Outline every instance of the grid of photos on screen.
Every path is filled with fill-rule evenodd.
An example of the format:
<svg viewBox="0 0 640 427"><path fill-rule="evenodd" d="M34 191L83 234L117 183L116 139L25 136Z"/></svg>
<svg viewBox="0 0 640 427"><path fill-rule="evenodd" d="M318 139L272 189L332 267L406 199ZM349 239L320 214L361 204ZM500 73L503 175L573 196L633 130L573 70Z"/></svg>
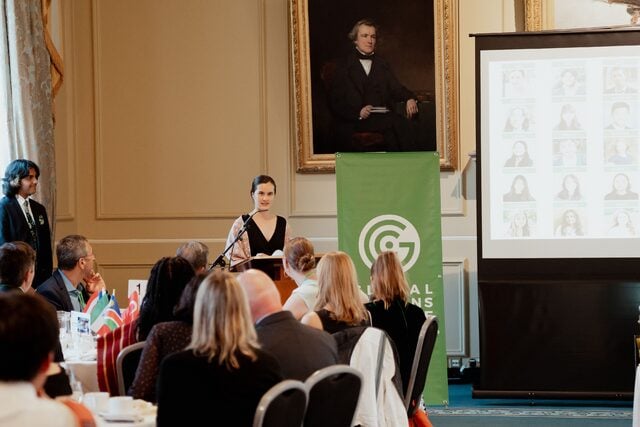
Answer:
<svg viewBox="0 0 640 427"><path fill-rule="evenodd" d="M536 64L520 63L504 63L502 108L504 116L502 139L504 157L502 165L504 192L502 196L504 233L505 238L549 237L562 238L599 237L634 237L639 223L638 192L640 177L638 170L638 137L640 112L638 102L640 83L637 59L621 64L619 60L608 62L606 58L594 65L594 61L574 60L555 61L550 70L536 68ZM539 209L547 209L552 206L552 221L546 221L542 231L538 227ZM541 169L548 170L552 171L551 181L540 177ZM550 130L552 144L540 143L541 135L548 135ZM539 102L541 98L551 99L550 109ZM539 182L552 183L552 197L547 187ZM603 123L598 130L594 123ZM594 186L594 174L598 177Z"/></svg>
<svg viewBox="0 0 640 427"><path fill-rule="evenodd" d="M589 82L585 64L581 61L564 61L554 64L551 71L553 82L551 89L552 103L552 125L553 207L553 230L547 230L559 238L578 238L588 234L590 224L586 196L588 151L592 144L585 126L588 117L587 86Z"/></svg>
<svg viewBox="0 0 640 427"><path fill-rule="evenodd" d="M609 237L636 237L638 233L639 216L638 205L638 189L640 176L638 172L638 150L639 114L638 96L640 85L637 59L624 62L605 63L603 67L602 79L604 106L603 121L606 125L603 131L603 172L606 177L605 182L603 218L603 233Z"/></svg>
<svg viewBox="0 0 640 427"><path fill-rule="evenodd" d="M537 233L537 214L535 192L530 183L536 172L536 165L539 160L539 151L535 139L536 124L534 83L536 80L535 69L532 65L510 64L503 67L503 96L502 103L504 115L504 125L502 131L502 152L507 154L502 161L503 167L504 182L509 186L505 188L502 198L504 208L502 219L505 237L516 239L534 237Z"/></svg>

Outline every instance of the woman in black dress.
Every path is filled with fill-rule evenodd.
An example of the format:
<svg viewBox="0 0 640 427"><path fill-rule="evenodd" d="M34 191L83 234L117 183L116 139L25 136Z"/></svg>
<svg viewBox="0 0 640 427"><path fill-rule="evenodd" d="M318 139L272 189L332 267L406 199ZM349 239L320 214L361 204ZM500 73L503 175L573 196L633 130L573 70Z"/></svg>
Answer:
<svg viewBox="0 0 640 427"><path fill-rule="evenodd" d="M420 329L426 318L423 309L409 302L410 289L404 275L401 264L395 252L386 251L379 254L371 269L371 283L374 296L374 301L365 305L371 316L372 326L383 330L387 333L394 343L398 352L400 368L404 392L406 392Z"/></svg>
<svg viewBox="0 0 640 427"><path fill-rule="evenodd" d="M265 175L258 175L252 182L250 194L255 208L248 214L243 215L236 219L229 233L226 246L231 245L246 224L246 234L232 246L229 257L232 265L254 256L265 255L281 254L285 243L290 238L291 232L286 219L271 212L272 204L276 194L276 183L272 177Z"/></svg>
<svg viewBox="0 0 640 427"><path fill-rule="evenodd" d="M355 267L349 255L343 252L337 251L325 254L318 263L317 271L319 292L315 309L302 317L301 322L330 333L335 333L350 327L368 325L368 316L363 304L367 301L367 297L359 288Z"/></svg>

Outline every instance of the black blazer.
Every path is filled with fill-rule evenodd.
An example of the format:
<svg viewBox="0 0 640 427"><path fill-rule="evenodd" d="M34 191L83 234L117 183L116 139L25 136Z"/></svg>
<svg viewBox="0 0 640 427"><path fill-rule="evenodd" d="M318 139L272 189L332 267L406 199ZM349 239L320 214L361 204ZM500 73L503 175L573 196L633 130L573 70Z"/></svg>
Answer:
<svg viewBox="0 0 640 427"><path fill-rule="evenodd" d="M29 199L30 208L36 225L37 242L33 240L25 215L16 198L4 196L0 201L0 245L7 242L20 241L26 242L36 250L36 261L35 276L32 287L36 288L51 276L53 268L51 237L49 222L45 207L36 201Z"/></svg>
<svg viewBox="0 0 640 427"><path fill-rule="evenodd" d="M74 311L73 306L60 271L56 270L51 277L39 286L36 292L41 295L53 305L57 311ZM77 289L82 292L85 302L89 301L89 295L82 284L80 284Z"/></svg>
<svg viewBox="0 0 640 427"><path fill-rule="evenodd" d="M302 324L294 318L290 311L280 311L267 316L258 322L256 329L258 340L264 350L272 354L279 363L284 377L288 379L306 380L308 376L317 370L338 363L337 345L333 337L326 332Z"/></svg>

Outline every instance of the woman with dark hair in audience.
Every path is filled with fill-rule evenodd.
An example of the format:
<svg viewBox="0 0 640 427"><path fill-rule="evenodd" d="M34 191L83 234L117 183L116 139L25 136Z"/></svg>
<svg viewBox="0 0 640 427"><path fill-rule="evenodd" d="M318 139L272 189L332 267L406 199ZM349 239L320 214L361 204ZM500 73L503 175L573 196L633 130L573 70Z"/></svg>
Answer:
<svg viewBox="0 0 640 427"><path fill-rule="evenodd" d="M317 280L314 248L311 242L303 237L296 237L287 242L284 247L283 266L285 273L295 281L298 287L291 294L285 303L282 309L291 311L296 319L300 320L302 316L314 308L316 303L319 291Z"/></svg>
<svg viewBox="0 0 640 427"><path fill-rule="evenodd" d="M191 279L185 288L174 311L175 320L156 324L151 330L146 340L134 380L129 390L128 395L151 402L156 402L156 383L161 361L168 355L182 350L190 343L192 331L194 305L197 291L206 274L199 274Z"/></svg>
<svg viewBox="0 0 640 427"><path fill-rule="evenodd" d="M154 325L158 323L175 320L174 310L187 283L194 277L195 273L188 261L181 257L163 257L152 268L148 282L146 292L140 307L140 314L137 326L137 336L139 341L145 340Z"/></svg>
<svg viewBox="0 0 640 427"><path fill-rule="evenodd" d="M285 218L277 215L271 211L273 202L276 195L276 183L272 177L265 175L258 175L253 179L250 192L254 207L250 213L238 217L233 224L228 236L226 246L228 247L236 238L246 222L246 233L243 238L235 243L232 248L229 257L232 266L244 260L257 255L268 255L281 254L285 243L289 240L290 229Z"/></svg>
<svg viewBox="0 0 640 427"><path fill-rule="evenodd" d="M263 394L282 379L278 362L270 355L260 349L244 291L232 275L223 271L214 271L203 281L198 290L195 304L192 339L186 350L168 356L162 361L158 383L158 407L157 426L200 425L207 418L216 425L227 426L251 426L257 405Z"/></svg>
<svg viewBox="0 0 640 427"><path fill-rule="evenodd" d="M368 314L363 304L369 299L359 288L355 267L350 257L344 252L337 251L324 254L318 265L318 278L319 292L314 311L309 312L302 318L301 322L330 333L335 333L350 327L359 326L364 326L368 324Z"/></svg>
<svg viewBox="0 0 640 427"><path fill-rule="evenodd" d="M395 252L388 251L380 253L371 268L371 284L374 297L374 301L366 304L366 309L371 313L372 326L384 330L394 342L399 355L400 369L404 391L406 392L420 329L426 318L423 309L409 302L410 291L399 260Z"/></svg>
<svg viewBox="0 0 640 427"><path fill-rule="evenodd" d="M115 369L115 361L120 351L126 347L137 342L146 340L151 330L157 323L175 320L174 309L186 285L195 275L194 270L187 260L181 257L162 257L152 268L148 281L145 295L140 306L140 314L137 320L123 325L98 338L97 345L98 383L100 390L108 392L112 395L118 395L117 379Z"/></svg>

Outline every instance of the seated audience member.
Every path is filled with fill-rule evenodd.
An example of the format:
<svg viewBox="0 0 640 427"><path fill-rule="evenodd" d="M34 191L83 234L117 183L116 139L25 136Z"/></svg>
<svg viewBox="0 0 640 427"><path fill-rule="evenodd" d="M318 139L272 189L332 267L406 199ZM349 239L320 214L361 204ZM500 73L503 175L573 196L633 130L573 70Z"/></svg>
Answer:
<svg viewBox="0 0 640 427"><path fill-rule="evenodd" d="M325 254L318 264L318 284L320 289L317 302L314 311L308 313L302 318L301 322L330 333L334 333L353 326L363 326L368 324L368 314L363 305L367 298L358 287L357 275L354 264L348 255L343 252L338 251Z"/></svg>
<svg viewBox="0 0 640 427"><path fill-rule="evenodd" d="M80 235L70 235L61 239L56 246L56 253L58 264L58 270L54 271L53 275L38 287L37 292L50 302L58 311L82 311L91 294L105 286L103 280L100 275L94 271L95 256L91 246L86 238ZM86 286L82 284L83 280Z"/></svg>
<svg viewBox="0 0 640 427"><path fill-rule="evenodd" d="M15 241L15 242L6 243L0 246L0 293L32 293L32 284L35 274L35 264L36 252L31 246L24 242ZM59 369L59 372L47 376L44 389L48 396L53 397L68 395L72 392L68 378L65 372ZM55 365L65 360L62 351L59 341L55 345L54 359Z"/></svg>
<svg viewBox="0 0 640 427"><path fill-rule="evenodd" d="M262 271L250 269L238 276L238 281L244 289L247 296L252 317L254 321L259 343L263 349L273 355L278 361L284 377L288 379L306 380L316 370L338 363L336 341L327 333L302 324L295 319L290 311L283 310L279 293L273 281Z"/></svg>
<svg viewBox="0 0 640 427"><path fill-rule="evenodd" d="M0 293L11 292L18 292L27 293L31 292L31 286L35 273L35 259L36 253L31 246L23 242L17 241L6 243L0 246Z"/></svg>
<svg viewBox="0 0 640 427"><path fill-rule="evenodd" d="M0 313L12 313L0 317L0 402L0 425L7 426L75 427L80 424L70 409L61 402L44 397L39 397L49 369L59 337L59 330L56 315L51 305L39 296L17 293L0 294ZM89 425L95 425L91 419Z"/></svg>
<svg viewBox="0 0 640 427"><path fill-rule="evenodd" d="M287 242L284 247L283 266L285 273L295 281L298 287L292 293L284 305L284 309L292 312L294 317L299 320L305 314L314 308L319 290L317 282L315 257L313 245L310 241L302 237L296 237Z"/></svg>
<svg viewBox="0 0 640 427"><path fill-rule="evenodd" d="M189 241L180 246L176 251L176 255L186 259L192 266L196 274L204 273L206 269L208 261L209 248L203 243L196 241Z"/></svg>
<svg viewBox="0 0 640 427"><path fill-rule="evenodd" d="M220 426L251 426L258 402L267 390L282 380L278 363L272 356L260 349L251 319L245 294L236 280L229 272L214 271L203 281L198 290L194 310L192 340L186 350L167 356L161 364L158 386L158 404L157 427L182 425L186 426L202 424L202 420L208 419Z"/></svg>
<svg viewBox="0 0 640 427"><path fill-rule="evenodd" d="M170 354L183 350L191 341L193 318L193 311L197 290L207 274L200 274L191 279L185 288L174 311L176 320L156 324L151 330L146 340L134 380L128 392L134 398L156 403L156 384L161 361Z"/></svg>
<svg viewBox="0 0 640 427"><path fill-rule="evenodd" d="M371 316L372 326L383 330L387 333L394 343L398 352L403 388L406 391L410 376L411 369L421 327L426 319L424 312L420 307L409 303L410 291L399 260L396 253L388 251L380 253L371 268L371 281L374 297L374 301L365 305Z"/></svg>
<svg viewBox="0 0 640 427"><path fill-rule="evenodd" d="M154 324L176 320L174 316L174 309L186 285L194 275L193 269L187 260L181 257L163 257L152 268L148 281L145 295L140 306L140 315L134 323L127 323L99 338L97 342L98 356L98 383L101 391L105 391L117 396L118 390L115 369L115 363L118 353L124 348L136 342L146 340Z"/></svg>

